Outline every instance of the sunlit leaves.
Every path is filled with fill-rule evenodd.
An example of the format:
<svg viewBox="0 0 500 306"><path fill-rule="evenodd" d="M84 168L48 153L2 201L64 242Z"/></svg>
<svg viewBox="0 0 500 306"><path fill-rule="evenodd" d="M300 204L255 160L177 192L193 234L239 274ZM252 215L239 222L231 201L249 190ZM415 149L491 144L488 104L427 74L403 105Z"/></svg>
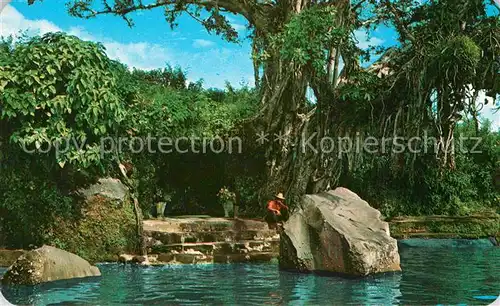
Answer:
<svg viewBox="0 0 500 306"><path fill-rule="evenodd" d="M15 128L11 138L12 141L37 148L44 144L63 142L67 138L89 138L90 145L70 150L59 158L58 162L63 163L67 161L87 166L99 160L94 154L89 154L94 147L91 142L97 142L100 137L105 136L107 131L114 128L124 117L124 110L117 87L117 81L111 70L110 60L106 56L101 45L82 41L75 37L59 33L50 33L40 37L36 37L22 43L17 44L12 52L11 62L0 70L0 85L2 89L0 100L1 117L9 121Z"/></svg>
<svg viewBox="0 0 500 306"><path fill-rule="evenodd" d="M348 33L344 28L335 27L336 13L332 7L311 7L292 17L290 21L286 24L283 32L273 38L273 44L280 49L281 56L286 60L291 61L300 67L311 65L316 72L324 72L326 60L326 51L332 46L339 45L342 38L345 38Z"/></svg>
<svg viewBox="0 0 500 306"><path fill-rule="evenodd" d="M457 36L452 36L446 39L439 41L433 48L430 55L429 72L428 77L435 80L435 86L444 86L452 82L456 87L472 83L474 77L476 73L476 69L481 57L481 50L472 39L466 36L461 35Z"/></svg>

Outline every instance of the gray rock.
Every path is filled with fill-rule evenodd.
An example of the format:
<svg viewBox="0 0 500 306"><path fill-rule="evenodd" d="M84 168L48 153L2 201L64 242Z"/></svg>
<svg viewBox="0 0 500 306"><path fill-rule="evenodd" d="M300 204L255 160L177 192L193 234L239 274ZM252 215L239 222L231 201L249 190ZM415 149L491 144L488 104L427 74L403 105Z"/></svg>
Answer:
<svg viewBox="0 0 500 306"><path fill-rule="evenodd" d="M375 273L394 271L400 271L400 259L396 240L390 237L388 223L381 220L381 215L379 211L373 208L356 194L345 188L338 188L332 191L314 195L306 195L299 210L293 213L283 227L280 244L280 268L303 272L330 272L358 276L363 276Z"/></svg>
<svg viewBox="0 0 500 306"><path fill-rule="evenodd" d="M98 268L89 264L87 261L76 255L54 247L48 246L42 246L42 247L26 253L17 259L15 263L7 270L2 279L2 284L27 285L34 285L47 282L59 280L97 276L101 275Z"/></svg>
<svg viewBox="0 0 500 306"><path fill-rule="evenodd" d="M26 252L25 250L18 250L0 249L0 267L8 267L12 265L18 258Z"/></svg>
<svg viewBox="0 0 500 306"><path fill-rule="evenodd" d="M119 257L118 261L122 263L128 263L132 261L134 257L134 255L125 254L121 254Z"/></svg>
<svg viewBox="0 0 500 306"><path fill-rule="evenodd" d="M100 178L96 184L92 185L85 189L79 191L79 193L87 199L89 199L95 196L102 196L119 203L123 203L127 199L128 193L128 189L119 179L109 178Z"/></svg>

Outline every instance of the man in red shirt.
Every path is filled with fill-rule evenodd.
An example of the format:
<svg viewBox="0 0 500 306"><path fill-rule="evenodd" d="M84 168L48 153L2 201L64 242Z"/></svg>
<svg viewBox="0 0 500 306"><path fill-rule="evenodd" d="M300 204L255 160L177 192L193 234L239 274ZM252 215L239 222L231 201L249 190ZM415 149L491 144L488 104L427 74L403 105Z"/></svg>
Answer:
<svg viewBox="0 0 500 306"><path fill-rule="evenodd" d="M281 221L286 221L286 219L283 215L282 209L283 210L284 209L288 211L290 209L283 202L285 199L282 193L278 193L275 198L274 200L270 200L267 205L267 210L266 221L268 224L269 228L276 228L277 224L281 224L283 222Z"/></svg>

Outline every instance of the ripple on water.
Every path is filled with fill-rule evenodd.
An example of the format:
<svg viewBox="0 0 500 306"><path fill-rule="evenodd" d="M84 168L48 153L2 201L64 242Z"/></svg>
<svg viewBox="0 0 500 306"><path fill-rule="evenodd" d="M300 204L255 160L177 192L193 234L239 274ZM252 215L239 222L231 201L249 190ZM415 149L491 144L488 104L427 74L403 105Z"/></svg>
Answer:
<svg viewBox="0 0 500 306"><path fill-rule="evenodd" d="M403 272L359 279L350 279L283 272L278 271L277 266L272 264L252 264L176 265L149 267L127 266L116 264L106 264L100 265L102 277L83 281L74 280L57 282L36 287L2 288L4 295L11 301L17 304L46 305L50 304L71 305L94 304L105 305L132 304L163 305L169 304L198 305L202 304L251 305L299 305L420 304L489 304L500 294L500 248L425 248L413 247L400 249Z"/></svg>

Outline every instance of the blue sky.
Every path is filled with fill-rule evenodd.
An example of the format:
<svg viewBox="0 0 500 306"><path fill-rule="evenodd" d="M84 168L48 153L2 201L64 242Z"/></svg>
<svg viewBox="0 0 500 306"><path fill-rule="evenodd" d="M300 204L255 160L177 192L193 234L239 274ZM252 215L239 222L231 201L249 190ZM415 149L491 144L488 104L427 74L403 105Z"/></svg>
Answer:
<svg viewBox="0 0 500 306"><path fill-rule="evenodd" d="M105 45L108 54L111 58L118 59L129 66L145 69L162 68L167 63L180 66L187 71L190 80L204 79L206 87L223 87L226 80L238 85L242 82L251 84L253 77L252 64L250 58L250 44L248 39L244 39L248 34L244 20L236 16L231 18L231 22L241 35L242 39L242 44L229 43L215 35L210 35L200 24L188 17L181 17L179 21L180 26L172 31L165 20L161 10L157 10L136 14L134 18L135 26L131 29L123 19L113 16L101 16L95 19L85 20L69 16L63 1L57 0L38 2L31 6L27 5L26 1L13 0L0 14L1 22L0 35L16 34L20 30L30 29L30 33L42 34L46 32L61 30L78 36L86 40L100 41Z"/></svg>
<svg viewBox="0 0 500 306"><path fill-rule="evenodd" d="M179 19L179 27L171 30L164 18L161 9L133 14L135 26L131 29L123 19L113 16L100 16L94 19L84 20L69 16L62 1L57 0L38 2L29 7L26 0L13 0L0 14L2 21L0 31L1 35L17 34L19 30L30 29L30 33L43 34L50 31L65 31L87 40L100 41L106 46L108 56L117 59L130 66L145 69L161 68L167 63L180 66L187 71L190 80L204 79L206 87L224 87L226 80L237 86L244 82L253 85L253 68L250 57L250 41L246 38L249 33L246 28L246 22L243 18L233 15L229 17L233 27L239 32L241 44L229 43L217 36L209 34L202 26L189 17L184 16ZM366 47L370 44L377 45L394 41L391 35L386 35L385 40L381 37L366 37L361 31L358 35L361 47Z"/></svg>
<svg viewBox="0 0 500 306"><path fill-rule="evenodd" d="M179 26L172 31L165 20L161 9L133 14L134 27L130 28L124 20L115 16L102 16L88 20L84 20L69 16L62 0L37 1L34 5L28 6L26 0L12 0L0 13L0 37L27 31L31 34L42 34L55 31L64 31L86 40L99 41L105 45L109 58L117 59L131 67L146 69L163 68L167 63L173 66L179 65L188 72L188 78L191 82L203 78L205 87L223 88L226 80L237 87L243 84L253 85L253 68L250 56L250 42L247 38L246 20L237 16L230 16L231 22L240 35L241 44L229 43L217 36L209 34L203 27L189 17L184 16L179 19ZM363 48L380 45L388 46L396 43L395 31L382 26L368 38L363 31L357 32L358 45ZM500 113L494 114L491 109L492 103L483 112L484 116L494 121L494 129L500 128ZM0 0L4 3L9 0Z"/></svg>

